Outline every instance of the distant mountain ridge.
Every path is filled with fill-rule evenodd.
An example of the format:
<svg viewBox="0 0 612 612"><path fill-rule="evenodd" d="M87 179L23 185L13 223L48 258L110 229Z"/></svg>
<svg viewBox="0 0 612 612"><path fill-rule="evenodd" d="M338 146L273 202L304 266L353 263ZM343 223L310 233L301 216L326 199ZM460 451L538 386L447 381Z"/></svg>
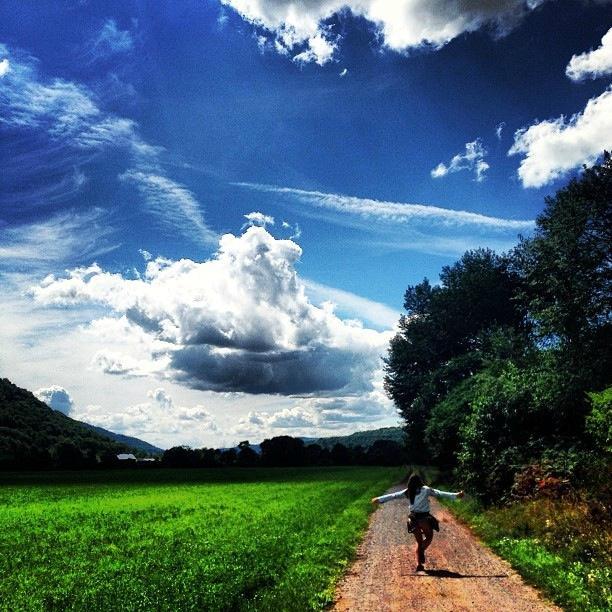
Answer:
<svg viewBox="0 0 612 612"><path fill-rule="evenodd" d="M138 438L121 434L81 421L76 421L79 423L92 430L100 435L111 439L120 444L128 446L146 453L150 455L158 456L163 454L165 450Z"/></svg>
<svg viewBox="0 0 612 612"><path fill-rule="evenodd" d="M312 438L303 439L307 445L315 443L326 449L331 449L334 445L338 443L350 448L361 446L365 449L369 449L377 440L388 440L396 442L403 446L405 443L405 434L401 427L388 427L357 432L343 436L323 437L318 439Z"/></svg>

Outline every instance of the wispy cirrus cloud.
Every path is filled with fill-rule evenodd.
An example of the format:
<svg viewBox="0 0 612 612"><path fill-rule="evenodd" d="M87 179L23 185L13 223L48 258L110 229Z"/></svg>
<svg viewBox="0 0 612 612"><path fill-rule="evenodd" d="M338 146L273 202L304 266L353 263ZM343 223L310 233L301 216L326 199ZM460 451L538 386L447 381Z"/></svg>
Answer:
<svg viewBox="0 0 612 612"><path fill-rule="evenodd" d="M382 303L371 300L347 291L325 285L305 278L304 283L307 294L314 303L320 304L325 302L329 303L346 315L355 317L377 327L382 330L393 329L399 320L399 312Z"/></svg>
<svg viewBox="0 0 612 612"><path fill-rule="evenodd" d="M246 182L233 183L239 187L288 196L298 201L315 207L368 219L401 224L424 222L446 227L460 227L478 229L509 231L527 231L533 229L535 222L531 220L518 220L495 217L473 212L444 208L436 206L412 203L391 202L338 194Z"/></svg>
<svg viewBox="0 0 612 612"><path fill-rule="evenodd" d="M168 226L187 228L193 238L201 242L216 244L219 236L208 227L201 212L201 207L194 194L184 186L163 175L143 169L130 169L119 176L120 180L127 182L136 186L143 198L148 210L153 213Z"/></svg>
<svg viewBox="0 0 612 612"><path fill-rule="evenodd" d="M107 223L105 210L95 208L84 211L67 211L56 214L47 219L3 228L0 234L0 269L5 268L12 270L30 270L45 269L50 263L69 264L84 258L93 258L116 249L119 245L111 241L114 229Z"/></svg>
<svg viewBox="0 0 612 612"><path fill-rule="evenodd" d="M466 251L482 247L491 249L499 253L508 251L516 245L518 240L516 233L504 233L498 232L493 234L481 233L469 233L463 234L455 230L451 235L439 235L411 230L410 231L398 232L394 235L369 242L370 247L389 252L414 251L444 257L457 257L463 255Z"/></svg>
<svg viewBox="0 0 612 612"><path fill-rule="evenodd" d="M168 177L162 165L163 148L150 143L141 137L137 121L105 111L96 94L85 85L59 78L46 78L40 75L39 61L21 50L11 50L0 43L0 54L10 67L3 76L0 92L0 133L7 136L0 144L0 152L9 145L11 149L4 169L6 184L0 199L13 207L18 203L30 207L47 208L60 202L72 199L86 181L82 168L97 155L111 151L128 154L129 167L122 175L123 179L136 185L144 200L144 210L161 220L163 224L199 242L208 243L217 238L204 221L200 205L190 190Z"/></svg>
<svg viewBox="0 0 612 612"><path fill-rule="evenodd" d="M88 149L102 147L112 144L123 146L139 140L136 131L136 125L133 121L104 112L99 106L92 91L84 85L59 78L43 79L39 73L39 62L33 57L22 51L10 52L7 46L0 44L0 56L4 56L10 67L3 77L0 99L0 125L8 129L27 129L44 131L55 141L67 141L76 146Z"/></svg>
<svg viewBox="0 0 612 612"><path fill-rule="evenodd" d="M125 53L132 51L134 47L134 36L130 30L122 30L114 19L105 19L103 24L91 42L91 51L97 57L101 57L105 58L113 55Z"/></svg>

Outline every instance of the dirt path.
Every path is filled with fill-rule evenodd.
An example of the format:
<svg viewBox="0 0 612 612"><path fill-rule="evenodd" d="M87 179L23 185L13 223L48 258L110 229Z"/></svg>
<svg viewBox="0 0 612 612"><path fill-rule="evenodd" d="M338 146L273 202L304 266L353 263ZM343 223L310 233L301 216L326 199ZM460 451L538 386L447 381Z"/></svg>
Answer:
<svg viewBox="0 0 612 612"><path fill-rule="evenodd" d="M414 610L451 611L535 612L561 610L540 597L535 589L525 584L518 574L508 564L482 545L468 529L462 525L432 498L432 513L440 520L440 529L427 552L426 573L415 574L414 537L406 531L407 507L401 500L394 500L377 509L373 515L366 535L359 547L356 561L339 585L333 610L354 612L377 611L397 611L408 612Z"/></svg>

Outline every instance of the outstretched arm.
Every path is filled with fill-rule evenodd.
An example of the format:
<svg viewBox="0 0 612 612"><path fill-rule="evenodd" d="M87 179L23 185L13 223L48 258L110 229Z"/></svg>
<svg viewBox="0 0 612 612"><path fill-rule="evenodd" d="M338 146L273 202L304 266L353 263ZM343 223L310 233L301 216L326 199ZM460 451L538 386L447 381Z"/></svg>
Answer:
<svg viewBox="0 0 612 612"><path fill-rule="evenodd" d="M396 492L381 496L372 498L371 502L375 504L380 504L385 503L394 499L397 499L404 496L407 490L408 489L404 489Z"/></svg>
<svg viewBox="0 0 612 612"><path fill-rule="evenodd" d="M454 492L449 492L443 491L429 487L430 495L440 498L453 499L461 499L464 495L464 491Z"/></svg>

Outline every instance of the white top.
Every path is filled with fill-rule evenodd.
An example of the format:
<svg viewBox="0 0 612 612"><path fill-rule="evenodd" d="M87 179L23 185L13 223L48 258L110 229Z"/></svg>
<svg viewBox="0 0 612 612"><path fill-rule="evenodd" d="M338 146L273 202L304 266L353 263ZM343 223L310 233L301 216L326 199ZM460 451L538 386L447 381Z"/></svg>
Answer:
<svg viewBox="0 0 612 612"><path fill-rule="evenodd" d="M421 513L426 513L430 511L429 498L431 496L450 499L458 499L458 493L447 492L439 490L426 486L422 486L420 490L415 496L413 505L408 496L408 488L392 493L375 498L380 504L403 497L407 500L410 512Z"/></svg>

